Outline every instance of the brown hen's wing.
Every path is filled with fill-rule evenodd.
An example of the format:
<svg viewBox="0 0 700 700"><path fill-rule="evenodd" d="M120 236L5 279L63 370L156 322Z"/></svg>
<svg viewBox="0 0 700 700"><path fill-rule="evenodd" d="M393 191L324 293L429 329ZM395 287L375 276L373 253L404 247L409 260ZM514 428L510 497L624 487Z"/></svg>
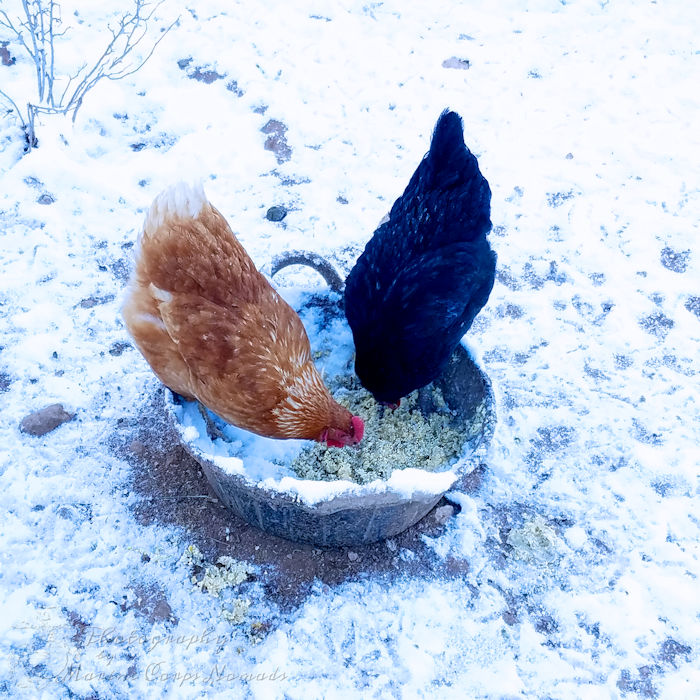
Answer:
<svg viewBox="0 0 700 700"><path fill-rule="evenodd" d="M161 382L174 391L188 398L194 398L189 369L161 318L157 303L150 288L132 283L122 309L123 317L137 347L146 359Z"/></svg>
<svg viewBox="0 0 700 700"><path fill-rule="evenodd" d="M140 242L140 259L139 272L143 281L169 292L197 295L221 305L231 305L243 302L254 303L260 296L263 286L267 284L221 214L207 202L195 218L171 217L157 226L147 224Z"/></svg>
<svg viewBox="0 0 700 700"><path fill-rule="evenodd" d="M159 312L168 332L189 370L193 392L199 400L227 421L254 432L275 437L279 437L275 409L288 398L288 390L296 380L301 368L310 361L310 350L307 337L295 313L284 313L286 305L274 292L265 305L244 303L225 307L195 295L170 295L166 292L155 291L161 298Z"/></svg>

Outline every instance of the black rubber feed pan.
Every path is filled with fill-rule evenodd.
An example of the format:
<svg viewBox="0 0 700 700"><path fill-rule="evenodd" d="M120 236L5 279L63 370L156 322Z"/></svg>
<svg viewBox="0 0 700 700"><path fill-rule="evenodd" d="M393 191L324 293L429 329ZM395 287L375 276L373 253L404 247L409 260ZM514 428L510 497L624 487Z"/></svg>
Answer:
<svg viewBox="0 0 700 700"><path fill-rule="evenodd" d="M313 482L322 489L329 484L329 494L308 504L288 484L295 482L302 487L305 480L285 478L271 484L269 479L259 483L244 474L233 474L218 465L215 457L209 455L187 438L187 432L178 420L178 406L182 399L165 390L165 410L185 448L201 466L212 487L222 502L235 514L268 533L295 541L330 547L368 544L395 536L417 522L431 510L453 483L473 470L478 464L491 440L495 424L494 401L490 381L460 345L453 355L446 371L436 383L443 393L446 403L455 413L455 422L465 425L465 451L457 463L443 472L427 473L429 483L407 489L400 479L396 485L394 476L411 470L396 470L387 482L359 485L348 482Z"/></svg>

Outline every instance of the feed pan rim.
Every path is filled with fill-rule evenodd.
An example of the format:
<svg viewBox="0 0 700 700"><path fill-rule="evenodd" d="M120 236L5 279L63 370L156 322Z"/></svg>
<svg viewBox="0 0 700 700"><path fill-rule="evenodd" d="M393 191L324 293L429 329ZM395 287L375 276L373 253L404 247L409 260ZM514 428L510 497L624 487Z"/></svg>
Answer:
<svg viewBox="0 0 700 700"><path fill-rule="evenodd" d="M469 353L463 342L459 346L476 368L484 387L483 403L486 409L481 432L471 439L473 446L469 447L470 439L464 443L465 454L454 464L442 470L431 472L423 469L421 478L435 481L433 489L414 486L410 493L398 487L402 474L419 467L396 468L387 480L378 479L367 484L358 484L347 480L327 481L304 479L294 476L285 476L258 482L247 475L225 471L206 453L185 438L184 431L175 411L177 405L173 394L167 387L163 387L162 398L167 419L175 431L182 446L203 469L208 481L214 486L211 476L215 476L234 487L254 493L258 496L278 501L280 505L292 506L313 514L328 514L359 507L388 506L423 501L442 495L451 488L458 479L463 478L474 471L492 443L496 422L495 399L491 380ZM306 483L329 484L329 493L309 502L293 489L293 485Z"/></svg>

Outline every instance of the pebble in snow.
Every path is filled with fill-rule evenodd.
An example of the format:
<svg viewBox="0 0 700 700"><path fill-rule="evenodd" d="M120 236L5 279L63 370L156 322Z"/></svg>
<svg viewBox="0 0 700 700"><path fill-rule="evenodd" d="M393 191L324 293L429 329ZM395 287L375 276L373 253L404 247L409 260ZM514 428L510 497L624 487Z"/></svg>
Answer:
<svg viewBox="0 0 700 700"><path fill-rule="evenodd" d="M20 424L20 430L25 433L35 436L42 436L52 431L61 425L73 419L75 414L66 412L62 404L52 404L44 408L34 412L24 417Z"/></svg>

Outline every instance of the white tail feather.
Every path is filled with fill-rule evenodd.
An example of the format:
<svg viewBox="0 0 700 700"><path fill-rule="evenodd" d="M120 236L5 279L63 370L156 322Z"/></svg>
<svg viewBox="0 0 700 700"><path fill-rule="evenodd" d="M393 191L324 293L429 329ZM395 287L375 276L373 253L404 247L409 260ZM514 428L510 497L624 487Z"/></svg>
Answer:
<svg viewBox="0 0 700 700"><path fill-rule="evenodd" d="M159 194L153 202L146 216L144 224L144 235L155 231L169 219L176 218L195 218L208 202L201 181L194 183L180 182L171 186Z"/></svg>

